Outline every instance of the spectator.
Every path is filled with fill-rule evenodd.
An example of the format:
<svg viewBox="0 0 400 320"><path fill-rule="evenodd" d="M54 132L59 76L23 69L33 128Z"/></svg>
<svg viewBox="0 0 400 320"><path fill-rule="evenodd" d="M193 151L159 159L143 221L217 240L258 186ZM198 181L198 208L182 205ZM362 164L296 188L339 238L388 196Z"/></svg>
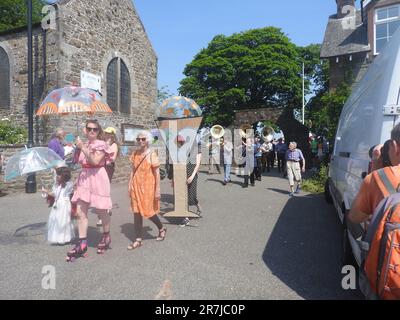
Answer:
<svg viewBox="0 0 400 320"><path fill-rule="evenodd" d="M48 148L52 149L55 153L59 155L64 161L65 157L65 153L63 143L66 133L62 128L57 128L51 139L48 144Z"/></svg>
<svg viewBox="0 0 400 320"><path fill-rule="evenodd" d="M233 145L231 141L227 140L225 140L223 136L221 139L221 147L223 154L224 175L224 180L223 184L225 185L231 181L230 175L231 171L232 162L233 156Z"/></svg>
<svg viewBox="0 0 400 320"><path fill-rule="evenodd" d="M293 197L294 193L300 193L302 177L301 176L301 172L305 173L305 159L301 150L297 148L297 142L290 142L289 147L289 151L288 149L286 153L287 169L287 173L291 192L290 192L289 196ZM294 182L297 182L296 191L294 191ZM302 168L300 168L300 163L302 160Z"/></svg>
<svg viewBox="0 0 400 320"><path fill-rule="evenodd" d="M288 148L283 138L281 138L278 140L278 144L276 146L277 155L278 163L278 169L279 173L285 173L285 163L286 159L285 158Z"/></svg>
<svg viewBox="0 0 400 320"><path fill-rule="evenodd" d="M378 173L384 165L384 163L381 150L383 149L382 145L375 146L372 151L373 159L373 167L375 170L365 177L362 183L359 191L353 203L350 211L348 217L349 220L354 223L360 223L365 222L369 219L380 202L388 195L385 190L379 187L379 183L380 179ZM395 190L397 189L400 183L400 123L391 131L391 138L387 143L389 148L388 155L392 166L385 170L386 176L387 174Z"/></svg>

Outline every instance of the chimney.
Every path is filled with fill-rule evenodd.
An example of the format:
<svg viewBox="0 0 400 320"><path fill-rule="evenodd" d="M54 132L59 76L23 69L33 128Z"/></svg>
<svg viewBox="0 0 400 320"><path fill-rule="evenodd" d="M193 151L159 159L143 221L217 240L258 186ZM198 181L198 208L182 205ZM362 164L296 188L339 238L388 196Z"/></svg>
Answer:
<svg viewBox="0 0 400 320"><path fill-rule="evenodd" d="M337 18L340 19L347 16L353 15L356 11L355 4L355 0L336 0L337 6ZM353 8L346 8L344 7L349 6Z"/></svg>

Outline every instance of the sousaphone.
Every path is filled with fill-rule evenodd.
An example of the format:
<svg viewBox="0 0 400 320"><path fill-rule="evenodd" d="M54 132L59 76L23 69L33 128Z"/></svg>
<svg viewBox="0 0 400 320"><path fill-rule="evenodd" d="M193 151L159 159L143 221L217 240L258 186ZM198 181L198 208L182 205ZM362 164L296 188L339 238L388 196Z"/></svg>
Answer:
<svg viewBox="0 0 400 320"><path fill-rule="evenodd" d="M265 126L262 131L262 136L264 141L269 142L271 142L273 140L275 132L273 128L269 126Z"/></svg>
<svg viewBox="0 0 400 320"><path fill-rule="evenodd" d="M253 128L250 124L244 124L240 126L240 132L239 132L241 137L243 138L247 138L251 137Z"/></svg>
<svg viewBox="0 0 400 320"><path fill-rule="evenodd" d="M223 137L225 133L225 131L223 127L219 125L215 125L210 129L210 133L213 138L217 140Z"/></svg>

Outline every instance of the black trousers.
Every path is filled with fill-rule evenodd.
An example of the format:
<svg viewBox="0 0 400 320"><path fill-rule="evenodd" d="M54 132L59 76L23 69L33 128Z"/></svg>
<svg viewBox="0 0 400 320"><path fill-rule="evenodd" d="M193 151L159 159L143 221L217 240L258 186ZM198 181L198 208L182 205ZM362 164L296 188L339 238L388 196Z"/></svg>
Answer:
<svg viewBox="0 0 400 320"><path fill-rule="evenodd" d="M267 171L269 172L271 168L274 168L275 156L275 152L270 152L267 156Z"/></svg>
<svg viewBox="0 0 400 320"><path fill-rule="evenodd" d="M255 183L255 174L254 169L253 172L249 175L251 176L247 175L244 175L244 185L246 185L246 187L249 183L249 176L250 178L250 183L253 184Z"/></svg>
<svg viewBox="0 0 400 320"><path fill-rule="evenodd" d="M138 213L134 213L134 226L135 234L136 238L142 238L143 234L143 219L142 215ZM164 227L163 226L157 214L148 219L150 220L156 225L159 230L160 230Z"/></svg>
<svg viewBox="0 0 400 320"><path fill-rule="evenodd" d="M278 164L278 168L279 172L284 172L285 170L285 154L279 154L279 152L277 156Z"/></svg>
<svg viewBox="0 0 400 320"><path fill-rule="evenodd" d="M261 180L262 172L262 158L260 157L256 157L255 160L255 167L253 171L253 175L254 174L256 179Z"/></svg>

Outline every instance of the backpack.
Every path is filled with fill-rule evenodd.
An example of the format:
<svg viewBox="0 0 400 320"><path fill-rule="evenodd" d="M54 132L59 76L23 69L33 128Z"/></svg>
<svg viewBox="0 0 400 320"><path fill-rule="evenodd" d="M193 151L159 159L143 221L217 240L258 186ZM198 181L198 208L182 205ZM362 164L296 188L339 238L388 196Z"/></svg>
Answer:
<svg viewBox="0 0 400 320"><path fill-rule="evenodd" d="M374 211L371 222L369 226L362 242L362 263L360 271L360 286L367 298L376 299L395 300L400 299L400 203L399 182L389 166L380 170L374 171L373 175L377 182L378 186L385 198L380 203ZM399 186L395 189L392 184Z"/></svg>

